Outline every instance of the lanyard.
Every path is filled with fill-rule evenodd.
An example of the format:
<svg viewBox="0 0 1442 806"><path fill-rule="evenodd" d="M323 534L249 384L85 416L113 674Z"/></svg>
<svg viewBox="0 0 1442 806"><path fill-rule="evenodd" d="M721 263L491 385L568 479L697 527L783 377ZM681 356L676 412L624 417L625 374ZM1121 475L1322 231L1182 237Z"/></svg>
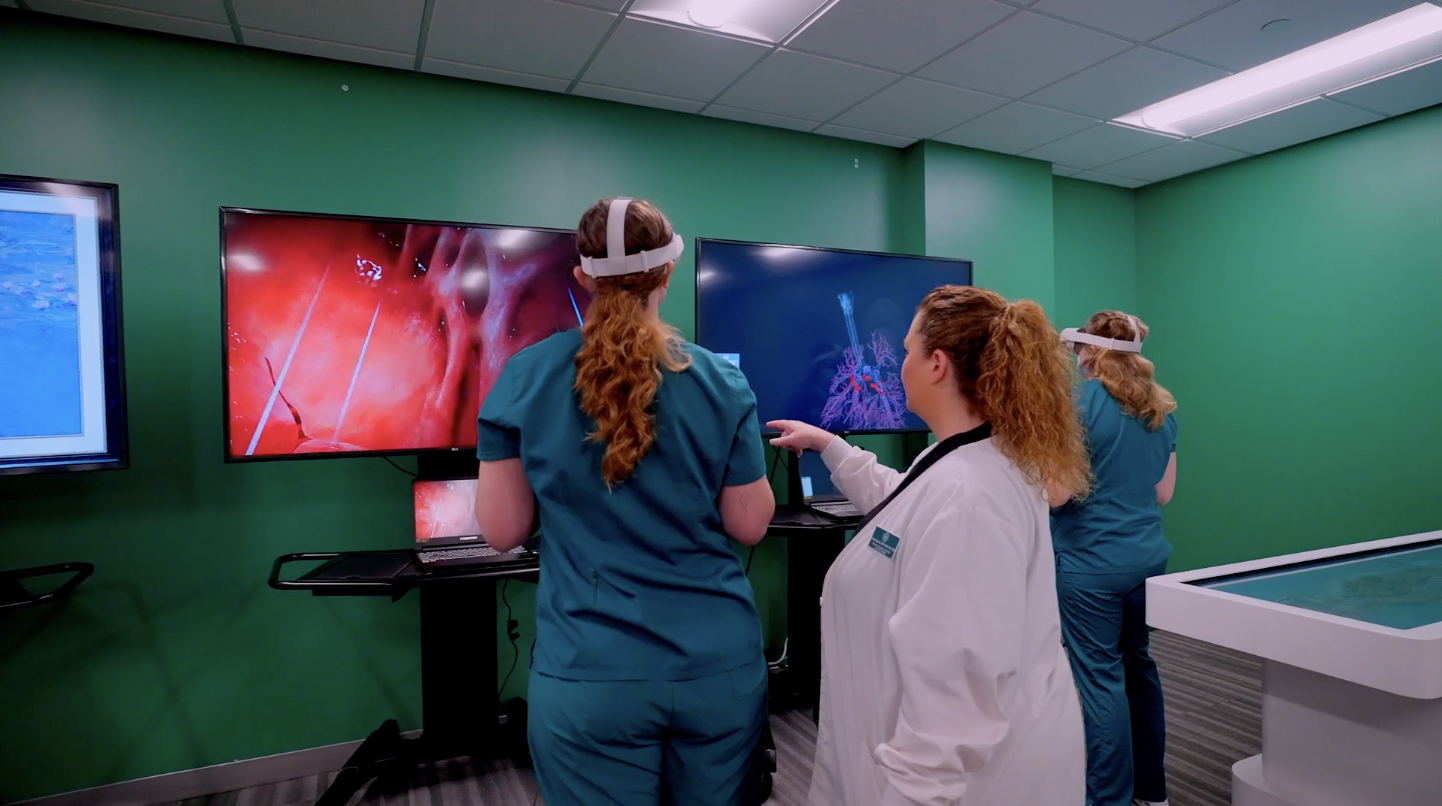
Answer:
<svg viewBox="0 0 1442 806"><path fill-rule="evenodd" d="M987 439L993 434L989 421L967 432L952 436L941 442L912 467L897 487L879 504L868 513L856 528L857 535L916 479L947 455L961 447Z"/></svg>

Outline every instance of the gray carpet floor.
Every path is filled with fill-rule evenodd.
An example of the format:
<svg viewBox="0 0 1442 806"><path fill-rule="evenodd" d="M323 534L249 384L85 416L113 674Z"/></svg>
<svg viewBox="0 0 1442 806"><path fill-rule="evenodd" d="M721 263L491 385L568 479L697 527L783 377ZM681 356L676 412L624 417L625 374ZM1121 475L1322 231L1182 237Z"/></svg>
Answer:
<svg viewBox="0 0 1442 806"><path fill-rule="evenodd" d="M1260 752L1260 662L1255 658L1158 631L1153 637L1153 651L1159 665L1167 704L1168 745L1167 762L1172 806L1230 806L1230 766L1237 761ZM477 765L462 759L417 769L407 786L391 792L376 786L352 799L352 806L531 806L541 804L532 773L504 759ZM773 732L778 748L778 766L771 806L804 806L809 786L816 732L809 712L792 712L773 716ZM189 800L163 806L311 806L332 777L321 775Z"/></svg>

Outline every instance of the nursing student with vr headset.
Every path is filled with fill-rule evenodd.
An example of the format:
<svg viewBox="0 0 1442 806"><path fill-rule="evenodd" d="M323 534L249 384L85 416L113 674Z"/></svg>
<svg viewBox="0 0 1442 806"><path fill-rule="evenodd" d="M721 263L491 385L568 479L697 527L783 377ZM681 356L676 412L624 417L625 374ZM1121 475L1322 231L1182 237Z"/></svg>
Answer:
<svg viewBox="0 0 1442 806"><path fill-rule="evenodd" d="M1089 495L1053 510L1052 533L1057 560L1057 589L1064 638L1082 702L1087 746L1087 802L1093 806L1163 806L1168 802L1164 770L1165 734L1163 697L1156 666L1149 652L1149 630L1146 623L1146 579L1164 573L1171 550L1162 530L1161 508L1172 499L1176 482L1176 401L1154 378L1154 365L1140 354L1150 329L1136 317L1110 310L1094 314L1083 328L1063 330L1062 340L1072 347L1083 382L1078 404L1086 429L1094 484Z"/></svg>
<svg viewBox="0 0 1442 806"><path fill-rule="evenodd" d="M683 339L658 316L683 241L660 211L642 200L604 199L585 212L577 227L578 278L594 295L582 327L554 335L510 358L479 412L477 519L484 536L499 551L522 544L538 521L546 537L536 599L536 643L529 685L529 741L540 789L548 806L643 806L662 803L692 806L736 806L760 802L768 672L753 592L728 538L753 546L762 539L774 511L753 393L739 369Z"/></svg>

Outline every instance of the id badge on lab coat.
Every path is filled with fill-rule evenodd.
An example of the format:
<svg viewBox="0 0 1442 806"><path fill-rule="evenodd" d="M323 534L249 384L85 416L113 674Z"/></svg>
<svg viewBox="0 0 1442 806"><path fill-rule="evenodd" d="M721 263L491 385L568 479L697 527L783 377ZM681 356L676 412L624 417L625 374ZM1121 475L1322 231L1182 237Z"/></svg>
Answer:
<svg viewBox="0 0 1442 806"><path fill-rule="evenodd" d="M869 544L870 548L888 558L893 558L901 538L878 527L874 531Z"/></svg>

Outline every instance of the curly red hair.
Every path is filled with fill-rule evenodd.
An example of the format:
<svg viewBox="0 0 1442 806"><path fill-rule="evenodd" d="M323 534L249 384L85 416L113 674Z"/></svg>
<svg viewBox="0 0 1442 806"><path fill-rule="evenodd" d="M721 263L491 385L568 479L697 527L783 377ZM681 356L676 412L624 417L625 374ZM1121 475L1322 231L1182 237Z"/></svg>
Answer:
<svg viewBox="0 0 1442 806"><path fill-rule="evenodd" d="M1015 463L1032 483L1074 498L1083 498L1090 488L1091 475L1084 430L1072 396L1074 373L1070 356L1039 304L1030 300L1011 302L988 290L965 286L943 286L934 290L921 302L919 331L925 351L942 351L954 367L961 392L982 419L990 422L998 449Z"/></svg>
<svg viewBox="0 0 1442 806"><path fill-rule="evenodd" d="M690 365L677 331L646 314L647 298L668 280L668 269L661 267L643 273L595 279L596 290L582 326L583 346L575 358L576 377L575 386L581 409L596 424L588 439L606 445L600 471L609 488L628 479L655 442L655 417L652 409L665 371L681 372ZM624 231L625 255L659 248L673 240L673 229L663 214L648 202L633 200L628 207ZM607 257L606 225L611 199L602 199L585 212L577 228L577 250L585 257L600 258Z"/></svg>

